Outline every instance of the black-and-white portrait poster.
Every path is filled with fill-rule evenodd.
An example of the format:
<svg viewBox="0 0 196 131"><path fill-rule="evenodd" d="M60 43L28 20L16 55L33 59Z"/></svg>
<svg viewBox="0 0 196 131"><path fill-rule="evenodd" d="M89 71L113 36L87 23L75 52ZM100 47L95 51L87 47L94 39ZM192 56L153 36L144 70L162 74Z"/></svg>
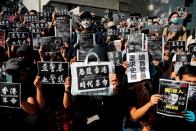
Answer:
<svg viewBox="0 0 196 131"><path fill-rule="evenodd" d="M21 100L21 84L19 83L14 83L0 82L0 91L1 89L0 96L0 107L16 108L20 108Z"/></svg>
<svg viewBox="0 0 196 131"><path fill-rule="evenodd" d="M185 52L185 41L168 41L169 47L169 51L172 53L181 53Z"/></svg>
<svg viewBox="0 0 196 131"><path fill-rule="evenodd" d="M9 32L8 35L10 39L11 45L18 46L22 46L20 45L26 44L27 37L28 39L29 37L29 32Z"/></svg>
<svg viewBox="0 0 196 131"><path fill-rule="evenodd" d="M5 30L0 29L0 47L4 47L5 49Z"/></svg>
<svg viewBox="0 0 196 131"><path fill-rule="evenodd" d="M71 25L71 19L67 17L63 16L59 17L57 17L56 23L57 21L55 28L55 36L62 37L64 42L67 38L70 38L72 30Z"/></svg>
<svg viewBox="0 0 196 131"><path fill-rule="evenodd" d="M186 111L188 99L188 97L189 83L187 82L171 80L160 79L159 90L160 95L164 96L163 97L163 100L158 103L157 108L157 113L168 116L174 117L178 117L182 118L183 116L183 112Z"/></svg>
<svg viewBox="0 0 196 131"><path fill-rule="evenodd" d="M65 79L68 75L68 63L66 62L38 62L38 72L41 78L41 83L44 84L64 84L65 80Z"/></svg>
<svg viewBox="0 0 196 131"><path fill-rule="evenodd" d="M188 89L188 99L192 100L195 99L196 96L196 85L195 84L191 84L189 85L189 89ZM189 103L188 103L189 104ZM189 106L189 105L188 106Z"/></svg>
<svg viewBox="0 0 196 131"><path fill-rule="evenodd" d="M146 79L150 79L149 66L149 61L148 52L138 52L134 53L128 53L127 55L128 67L127 71L128 71L127 73L128 83L136 82Z"/></svg>
<svg viewBox="0 0 196 131"><path fill-rule="evenodd" d="M40 33L32 33L33 49L34 50L39 50L40 47L42 42L42 38L40 37Z"/></svg>
<svg viewBox="0 0 196 131"><path fill-rule="evenodd" d="M154 59L161 61L163 61L164 51L164 42L165 44L164 39L165 38L161 37L158 39L156 39L146 36L147 37L147 41L146 45L147 51L151 54Z"/></svg>
<svg viewBox="0 0 196 131"><path fill-rule="evenodd" d="M189 53L196 53L196 43L193 43L188 45L188 49Z"/></svg>
<svg viewBox="0 0 196 131"><path fill-rule="evenodd" d="M106 34L106 36L118 36L119 34L119 29L116 29L108 28Z"/></svg>
<svg viewBox="0 0 196 131"><path fill-rule="evenodd" d="M176 62L174 66L174 72L178 72L181 66L188 64L192 63L191 62L191 54L176 54Z"/></svg>
<svg viewBox="0 0 196 131"><path fill-rule="evenodd" d="M115 66L118 66L122 65L123 61L122 58L122 52L120 51L114 51L112 52L107 52L109 61L113 62Z"/></svg>
<svg viewBox="0 0 196 131"><path fill-rule="evenodd" d="M142 33L130 33L132 34L128 35L128 41L129 47L128 52L139 52L143 51L144 47L144 34Z"/></svg>
<svg viewBox="0 0 196 131"><path fill-rule="evenodd" d="M43 47L43 51L46 52L60 52L60 50L63 45L63 41L62 37L48 36L50 37L42 37L42 42L41 43Z"/></svg>
<svg viewBox="0 0 196 131"><path fill-rule="evenodd" d="M84 58L85 60L87 54L91 52L95 46L96 42L95 44L95 34L93 33L78 33L77 40L78 45L79 43L79 49L77 51L77 61L84 61Z"/></svg>
<svg viewBox="0 0 196 131"><path fill-rule="evenodd" d="M179 16L181 19L185 19L187 15L187 13L185 7L177 7L177 11L179 15Z"/></svg>

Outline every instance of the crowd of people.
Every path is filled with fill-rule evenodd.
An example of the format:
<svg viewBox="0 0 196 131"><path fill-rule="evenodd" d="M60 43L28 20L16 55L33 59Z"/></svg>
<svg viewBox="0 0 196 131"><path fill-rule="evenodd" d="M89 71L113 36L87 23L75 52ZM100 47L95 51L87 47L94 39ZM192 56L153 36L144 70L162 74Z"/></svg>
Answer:
<svg viewBox="0 0 196 131"><path fill-rule="evenodd" d="M196 110L195 104L196 100L196 96L188 100L187 111L185 111L182 118L177 118L168 116L164 116L156 113L156 105L163 100L163 96L159 94L159 79L164 79L189 82L196 85L196 66L188 64L181 66L179 70L175 70L175 62L174 58L176 54L180 53L184 54L189 53L189 45L196 43L195 33L196 29L193 29L191 34L187 37L186 28L180 21L180 16L178 12L172 12L167 19L160 16L146 17L142 17L138 14L131 14L129 18L118 15L118 19L115 20L112 10L106 10L105 14L100 20L94 13L87 11L82 12L78 17L78 21L72 21L72 31L70 36L63 39L63 45L58 53L53 52L48 53L44 52L43 46L40 46L38 51L33 49L33 41L31 37L31 32L28 27L24 15L18 8L12 16L6 17L6 12L1 11L0 20L9 20L11 24L16 23L21 23L21 27L16 32L29 32L30 35L21 46L12 45L10 38L7 33L14 31L4 25L0 25L0 29L5 30L5 43L2 43L0 49L0 69L5 71L5 78L6 82L17 83L21 83L21 102L20 109L9 108L5 107L0 107L0 131L7 131L12 130L25 131L30 130L35 131L39 130L46 131L126 131L148 131L152 130L163 131L187 131L196 130L195 116ZM110 82L113 86L114 95L110 96L95 96L71 95L71 84L73 80L70 74L65 79L64 85L58 84L42 84L41 79L38 73L37 64L38 61L49 61L68 62L70 65L77 61L77 50L80 46L77 42L78 33L95 33L95 45L91 51L97 54L101 61L109 61L107 52L112 51L116 51L119 47L116 43L120 43L120 47L123 55L123 63L119 66L115 66L115 73L109 75ZM129 45L128 35L132 33L143 33L153 38L156 38L164 36L166 41L165 46L168 41L185 41L186 45L185 51L172 53L167 49L164 50L163 61L149 54L150 79L132 83L128 83L127 78L127 69L130 65L127 61L126 56ZM40 31L40 37L55 36L55 27L57 23L57 12L53 12L52 16L52 21L48 21L48 28ZM37 15L38 11L32 10L26 13L32 15ZM172 27L177 27L174 31Z"/></svg>

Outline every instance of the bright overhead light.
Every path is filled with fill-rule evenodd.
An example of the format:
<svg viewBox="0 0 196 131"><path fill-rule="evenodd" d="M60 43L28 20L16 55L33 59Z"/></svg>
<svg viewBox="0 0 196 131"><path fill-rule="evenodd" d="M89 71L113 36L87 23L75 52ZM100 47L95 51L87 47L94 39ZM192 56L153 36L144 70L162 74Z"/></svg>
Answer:
<svg viewBox="0 0 196 131"><path fill-rule="evenodd" d="M150 4L148 8L149 10L153 10L154 9L154 5Z"/></svg>

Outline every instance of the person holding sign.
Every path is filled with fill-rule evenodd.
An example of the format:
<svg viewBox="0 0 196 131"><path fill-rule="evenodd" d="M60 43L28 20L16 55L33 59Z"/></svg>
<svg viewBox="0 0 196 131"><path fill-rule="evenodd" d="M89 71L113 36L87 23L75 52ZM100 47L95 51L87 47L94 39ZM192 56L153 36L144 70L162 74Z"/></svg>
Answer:
<svg viewBox="0 0 196 131"><path fill-rule="evenodd" d="M38 116L38 112L44 107L44 103L45 103L42 95L42 91L41 87L39 83L39 77L36 77L35 81L34 79L34 83L35 87L33 87L33 79L31 82L30 77L28 71L28 67L24 62L22 58L10 58L6 63L5 70L6 74L6 78L7 82L16 83L21 83L21 95L19 99L20 99L20 110L14 109L16 110L10 109L8 108L7 114L10 118L9 123L11 125L10 129L11 128L19 130L27 130L31 129L34 130L35 124L36 121Z"/></svg>
<svg viewBox="0 0 196 131"><path fill-rule="evenodd" d="M167 28L166 26L163 31L163 34L162 35L166 37L168 41L186 41L187 37L186 33L186 29L183 25L179 25L179 14L176 12L172 12L174 13L171 13L168 19L169 20L169 24Z"/></svg>
<svg viewBox="0 0 196 131"><path fill-rule="evenodd" d="M126 124L131 118L131 122L130 125L125 125L125 127L129 127L128 129L132 130L136 130L149 131L152 129L155 124L157 119L156 115L155 106L158 102L162 100L162 96L158 94L152 94L152 92L151 81L147 80L143 80L143 81L132 83L127 85L127 89L126 98L125 100L127 104L128 108L128 113L130 118L129 119L128 118Z"/></svg>
<svg viewBox="0 0 196 131"><path fill-rule="evenodd" d="M64 86L65 88L63 102L64 108L67 110L73 111L74 118L72 122L72 126L74 126L75 131L97 131L106 130L119 131L121 130L120 119L118 119L118 116L120 112L118 112L120 108L118 106L119 102L117 99L118 81L116 74L110 74L110 83L112 84L114 92L114 96L83 96L77 95L75 96L71 95L71 79L68 77L66 78ZM115 110L117 110L115 114L112 113L114 112L113 107L114 105ZM113 99L116 101L111 101L111 99ZM110 121L108 124L108 120ZM110 103L113 102L112 104Z"/></svg>

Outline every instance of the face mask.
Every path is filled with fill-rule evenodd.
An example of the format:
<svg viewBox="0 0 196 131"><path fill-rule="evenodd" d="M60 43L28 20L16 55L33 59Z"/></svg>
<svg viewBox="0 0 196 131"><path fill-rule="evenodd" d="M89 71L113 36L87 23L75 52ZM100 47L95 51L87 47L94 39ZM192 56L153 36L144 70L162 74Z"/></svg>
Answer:
<svg viewBox="0 0 196 131"><path fill-rule="evenodd" d="M152 22L148 22L148 26L152 25Z"/></svg>
<svg viewBox="0 0 196 131"><path fill-rule="evenodd" d="M6 80L7 82L11 82L12 83L13 82L13 78L12 75L6 73Z"/></svg>
<svg viewBox="0 0 196 131"><path fill-rule="evenodd" d="M91 24L91 20L89 19L83 19L81 25L82 23L83 28L88 29L86 28L90 28Z"/></svg>
<svg viewBox="0 0 196 131"><path fill-rule="evenodd" d="M177 24L178 22L178 18L172 18L171 21L173 24Z"/></svg>

